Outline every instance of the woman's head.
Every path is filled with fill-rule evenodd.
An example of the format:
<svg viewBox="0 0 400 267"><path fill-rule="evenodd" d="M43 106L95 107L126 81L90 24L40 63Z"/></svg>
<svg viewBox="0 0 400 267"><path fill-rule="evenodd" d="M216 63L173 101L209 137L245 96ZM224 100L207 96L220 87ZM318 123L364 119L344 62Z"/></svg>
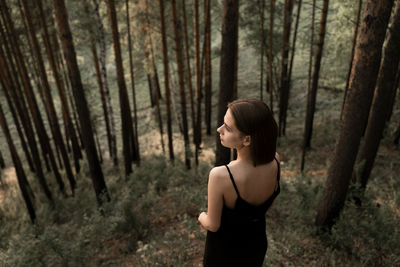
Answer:
<svg viewBox="0 0 400 267"><path fill-rule="evenodd" d="M256 99L238 99L228 104L228 110L234 121L235 127L249 140L250 152L254 165L258 165L267 163L273 160L276 152L276 147L278 128L270 110L264 102Z"/></svg>

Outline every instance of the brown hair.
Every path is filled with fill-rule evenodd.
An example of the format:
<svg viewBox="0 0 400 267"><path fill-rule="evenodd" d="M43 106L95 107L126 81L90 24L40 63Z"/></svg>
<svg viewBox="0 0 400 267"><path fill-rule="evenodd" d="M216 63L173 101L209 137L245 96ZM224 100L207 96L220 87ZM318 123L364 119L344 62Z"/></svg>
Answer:
<svg viewBox="0 0 400 267"><path fill-rule="evenodd" d="M254 166L270 162L274 159L276 151L277 136L278 132L278 127L268 106L263 102L257 99L239 99L227 104L234 118L237 129L244 134L250 136L251 140L250 148L252 160L253 160Z"/></svg>

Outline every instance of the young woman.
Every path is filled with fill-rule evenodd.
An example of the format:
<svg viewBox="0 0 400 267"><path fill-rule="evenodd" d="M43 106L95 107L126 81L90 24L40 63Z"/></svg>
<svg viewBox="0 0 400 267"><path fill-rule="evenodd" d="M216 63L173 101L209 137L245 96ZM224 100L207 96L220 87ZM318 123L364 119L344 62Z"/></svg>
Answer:
<svg viewBox="0 0 400 267"><path fill-rule="evenodd" d="M280 173L280 168L276 153L277 125L268 106L260 100L252 99L240 99L229 104L224 119L223 125L219 127L217 131L220 135L221 144L226 147L236 149L237 153L237 159L224 166L215 167L210 171L208 186L208 212L203 212L199 215L198 219L203 227L208 230L204 256L204 266L241 266L245 267L254 266L262 266L267 248L267 242L265 216L267 210L273 203L280 191L279 183Z"/></svg>

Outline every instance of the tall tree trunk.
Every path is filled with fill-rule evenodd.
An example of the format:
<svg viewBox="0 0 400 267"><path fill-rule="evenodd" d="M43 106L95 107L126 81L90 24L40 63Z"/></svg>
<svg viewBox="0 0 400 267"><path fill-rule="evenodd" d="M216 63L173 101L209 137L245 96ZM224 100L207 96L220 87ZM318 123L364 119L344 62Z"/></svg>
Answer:
<svg viewBox="0 0 400 267"><path fill-rule="evenodd" d="M345 104L341 129L337 141L331 162L325 187L322 198L317 211L316 222L317 226L331 226L339 214L344 204L361 137L367 120L380 65L382 47L393 3L393 0L384 0L380 1L368 0L364 11L363 20L356 49L353 67L350 79L350 86L347 100Z"/></svg>
<svg viewBox="0 0 400 267"><path fill-rule="evenodd" d="M260 19L260 25L261 37L260 48L261 52L260 59L260 98L262 102L263 100L263 84L264 64L264 50L265 42L264 23L264 17L265 0L258 0L258 4Z"/></svg>
<svg viewBox="0 0 400 267"><path fill-rule="evenodd" d="M394 101L391 101L392 98L396 89L395 85L396 75L399 67L400 55L398 51L400 47L400 0L396 0L396 6L389 32L384 53L382 64L380 69L372 105L370 112L366 131L358 156L356 163L356 165L361 165L360 174L358 178L361 183L362 189L366 187L374 162L384 130ZM388 105L390 102L392 105Z"/></svg>
<svg viewBox="0 0 400 267"><path fill-rule="evenodd" d="M212 72L211 49L211 9L210 0L206 0L204 3L205 9L204 13L205 15L205 53L204 51L205 57L205 112L206 134L211 136L211 124L212 102Z"/></svg>
<svg viewBox="0 0 400 267"><path fill-rule="evenodd" d="M70 164L67 152L60 129L60 128L51 93L51 89L48 80L40 49L39 43L36 37L35 31L33 25L29 7L26 0L21 0L22 5L25 16L26 26L27 24L31 45L32 43L33 50L39 70L39 74L41 79L42 87L44 91L45 103L44 103L47 108L50 121L51 128L53 131L53 136L54 136L56 145L59 149L70 185L73 194L76 187L76 183Z"/></svg>
<svg viewBox="0 0 400 267"><path fill-rule="evenodd" d="M17 66L20 77L23 84L24 93L25 93L30 111L32 116L41 147L44 155L48 155L52 169L60 188L60 191L64 194L64 187L53 152L51 148L49 139L45 129L44 125L37 103L36 98L33 92L28 73L27 69L23 60L22 54L19 45L19 41L15 32L13 24L11 20L9 12L4 0L1 0L0 2L2 6L2 16L5 23L6 29L9 34L10 45L13 51L14 56ZM19 99L23 99L22 93L20 91L17 87L15 91L18 95L14 97L16 102L18 98ZM29 118L28 114L25 114L25 123Z"/></svg>
<svg viewBox="0 0 400 267"><path fill-rule="evenodd" d="M268 63L268 79L269 85L270 99L270 108L273 115L273 90L274 92L273 85L273 35L274 15L275 4L275 0L271 0L270 3L270 15L269 36L269 44L268 59L267 57Z"/></svg>
<svg viewBox="0 0 400 267"><path fill-rule="evenodd" d="M92 181L96 195L97 200L100 206L104 199L110 199L105 182L94 141L89 109L87 103L83 88L79 70L76 58L76 55L68 20L68 16L64 1L62 0L53 0L55 15L64 55L67 65L73 93L77 109L79 116L79 120L82 131L82 135Z"/></svg>
<svg viewBox="0 0 400 267"><path fill-rule="evenodd" d="M177 65L178 69L179 87L180 94L181 110L183 131L185 150L185 163L187 168L190 169L190 148L188 130L188 126L186 110L186 99L184 79L184 65L183 61L182 48L181 29L180 20L178 19L176 3L175 0L171 1L172 6L172 10L174 26L174 32L176 49Z"/></svg>
<svg viewBox="0 0 400 267"><path fill-rule="evenodd" d="M310 129L309 124L311 121L312 116L313 118L313 114L309 114L312 110L312 106L311 100L312 102L311 93L311 87L312 65L313 60L314 44L314 26L316 2L316 0L313 0L312 7L311 31L310 46L310 55L308 73L307 99L307 108L305 124L303 141L302 148L301 171L303 171L305 163L306 149L310 146L310 142L307 143L308 137L311 134L308 132Z"/></svg>
<svg viewBox="0 0 400 267"><path fill-rule="evenodd" d="M120 107L121 115L121 119L123 146L123 150L125 165L125 174L128 175L132 172L132 148L134 145L131 138L134 134L133 130L133 126L130 108L128 95L125 82L122 59L121 54L121 50L115 6L114 0L107 0L108 13L109 17L113 40L116 67L117 71L117 78L119 90Z"/></svg>
<svg viewBox="0 0 400 267"><path fill-rule="evenodd" d="M221 57L220 64L220 79L218 105L218 126L223 124L225 112L226 112L228 103L234 100L235 71L237 71L236 64L237 64L236 57L237 51L236 53L238 39L237 30L238 26L239 6L239 0L223 0L222 30ZM230 149L226 148L222 146L218 134L216 137L216 166L229 163L230 159Z"/></svg>
<svg viewBox="0 0 400 267"><path fill-rule="evenodd" d="M107 113L106 118L106 124L108 124L109 132L110 150L110 154L113 160L114 166L118 166L118 154L117 149L116 134L114 116L114 112L111 104L111 100L110 91L108 85L106 65L106 49L105 34L103 24L100 15L99 9L99 5L97 0L93 0L94 8L94 12L96 23L98 30L100 50L100 66L102 82L104 94Z"/></svg>
<svg viewBox="0 0 400 267"><path fill-rule="evenodd" d="M319 37L316 54L312 84L307 107L305 133L305 140L304 140L306 148L310 147L310 145L312 134L314 116L319 77L320 68L321 64L323 48L325 37L327 16L328 12L329 0L324 0L320 24Z"/></svg>
<svg viewBox="0 0 400 267"><path fill-rule="evenodd" d="M0 125L3 130L5 136L7 141L14 165L16 170L18 183L30 217L31 223L35 223L36 216L33 203L29 193L33 191L31 191L24 171L19 157L16 149L14 145L11 137L3 110L0 103Z"/></svg>
<svg viewBox="0 0 400 267"><path fill-rule="evenodd" d="M8 92L7 86L5 83L5 79L1 78L0 79L0 83L3 89L3 90L5 96L11 113L21 142L21 145L25 154L25 157L32 172L35 172L35 169L31 153L27 145L21 124L17 113L16 108L15 108L10 95ZM0 71L0 78L2 74L6 76L4 77L10 77L11 80L11 76L9 76L5 73L1 74L4 68L8 70L8 68L3 67L7 65L2 61L6 59L2 57L4 54L1 47L0 45L0 66L1 64ZM10 90L13 87L15 86L10 86Z"/></svg>
<svg viewBox="0 0 400 267"><path fill-rule="evenodd" d="M297 7L297 12L295 26L292 43L291 52L291 56L289 66L288 80L288 84L289 94L290 94L291 85L291 81L292 71L294 63L295 50L297 38L297 34L298 30L300 16L301 12L302 0L298 0Z"/></svg>
<svg viewBox="0 0 400 267"><path fill-rule="evenodd" d="M129 7L128 0L125 1L126 11L127 28L128 34L128 47L129 57L130 75L132 92L133 110L133 115L134 129L132 137L134 146L132 149L133 154L132 156L134 161L138 163L140 163L140 156L139 147L138 132L137 127L138 129L137 114L136 93L135 88L133 64L132 49L132 45L130 28L130 24Z"/></svg>
<svg viewBox="0 0 400 267"><path fill-rule="evenodd" d="M153 87L154 99L156 107L157 119L160 135L160 140L162 148L163 153L165 153L165 148L163 136L163 128L161 112L160 103L160 93L157 87L159 83L158 82L158 77L156 74L155 62L154 57L152 52L151 56L145 43L143 50L148 63L153 67L153 72L151 73L151 77L149 77L149 86ZM153 52L152 48L151 31L150 33L149 23L147 23L143 30L144 30L144 35L143 33L144 39L146 35L147 35L150 48L150 51Z"/></svg>
<svg viewBox="0 0 400 267"><path fill-rule="evenodd" d="M168 143L170 160L172 161L174 160L173 141L172 131L171 118L170 95L169 78L168 57L167 40L164 13L164 2L163 0L159 0L161 25L162 43L163 56L164 70L165 92L166 98L167 120Z"/></svg>
<svg viewBox="0 0 400 267"><path fill-rule="evenodd" d="M201 75L200 53L200 49L199 22L199 15L198 0L193 0L194 12L193 16L194 30L194 38L195 54L194 58L195 64L195 74L196 104L196 108L197 112L196 113L195 130L194 134L195 152L195 159L196 167L198 164L198 156L200 152L200 146L202 137L201 130L201 101L202 95L201 80L202 82Z"/></svg>
<svg viewBox="0 0 400 267"><path fill-rule="evenodd" d="M340 118L342 119L344 104L346 100L347 93L349 85L350 76L352 68L353 61L354 57L354 53L357 41L358 32L360 21L362 5L362 0L359 0L358 7L357 17L356 19L354 32L353 37L352 48L351 50L350 61L347 76L343 102L342 105Z"/></svg>
<svg viewBox="0 0 400 267"><path fill-rule="evenodd" d="M189 46L188 37L187 22L186 15L185 0L182 0L182 11L183 15L184 31L185 51L185 61L186 65L187 81L189 92L190 107L191 113L192 128L193 134L193 143L195 139L194 132L195 134L195 121L194 100L193 92L192 79L190 61Z"/></svg>
<svg viewBox="0 0 400 267"><path fill-rule="evenodd" d="M290 35L291 27L291 20L294 0L285 0L284 16L284 20L283 24L284 24L282 44L281 68L280 91L279 117L279 136L285 135L286 121L288 104L289 94L288 66L289 46Z"/></svg>

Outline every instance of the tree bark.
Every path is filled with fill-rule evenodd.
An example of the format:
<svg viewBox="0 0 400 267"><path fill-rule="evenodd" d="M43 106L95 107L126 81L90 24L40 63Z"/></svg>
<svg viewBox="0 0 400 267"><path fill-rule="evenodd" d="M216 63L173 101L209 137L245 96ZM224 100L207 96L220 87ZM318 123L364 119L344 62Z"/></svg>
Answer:
<svg viewBox="0 0 400 267"><path fill-rule="evenodd" d="M395 94L396 87L395 82L400 60L400 55L398 51L400 47L400 0L397 0L395 11L393 15L391 27L390 27L383 58L382 64L379 72L372 105L370 112L366 131L360 150L358 154L358 158L355 165L361 165L361 167L358 178L363 189L365 189L372 170L381 139L394 101L391 100Z"/></svg>
<svg viewBox="0 0 400 267"><path fill-rule="evenodd" d="M362 5L362 0L359 0L358 10L357 15L353 37L352 48L351 50L350 61L347 76L343 102L342 105L341 113L340 118L342 119L344 104L346 100L347 93L349 85L350 76L352 68L353 61L354 57L354 53L357 41L358 32L360 21Z"/></svg>
<svg viewBox="0 0 400 267"><path fill-rule="evenodd" d="M186 15L185 0L182 0L182 11L183 15L184 31L185 51L185 61L186 65L187 81L189 92L189 96L191 115L192 126L193 136L193 143L195 139L194 132L195 134L195 121L194 100L193 92L192 79L190 61L189 46L188 37L187 22Z"/></svg>
<svg viewBox="0 0 400 267"><path fill-rule="evenodd" d="M181 111L183 131L185 150L185 162L187 169L190 169L190 148L188 130L188 126L186 108L186 99L184 79L185 74L184 71L184 65L183 61L182 48L181 29L180 20L178 19L176 3L175 0L171 1L172 6L172 10L174 27L174 31L176 51L177 63L178 71L179 87L180 95Z"/></svg>
<svg viewBox="0 0 400 267"><path fill-rule="evenodd" d="M37 103L36 98L33 92L27 69L25 65L19 44L19 40L18 39L6 5L4 0L0 0L1 5L2 15L6 30L9 34L10 45L12 49L17 67L22 83L24 91L32 117L43 153L45 159L47 159L46 154L49 158L53 172L58 183L62 193L65 194L64 184L61 177L53 152L51 148L49 139L45 129L44 125ZM14 95L16 101L23 99L22 93L19 88L15 88L16 95ZM25 124L29 120L29 116L25 111ZM34 137L32 137L32 142L36 142Z"/></svg>
<svg viewBox="0 0 400 267"><path fill-rule="evenodd" d="M132 144L132 136L134 135L133 126L130 107L128 95L125 82L122 60L121 53L121 48L119 38L118 25L117 20L114 0L107 0L107 6L111 29L112 33L114 50L116 67L117 71L117 78L119 90L120 107L122 124L121 122L122 130L121 128L123 143L123 150L125 165L125 174L128 175L132 172L132 155L134 144Z"/></svg>
<svg viewBox="0 0 400 267"><path fill-rule="evenodd" d="M273 90L274 92L273 85L273 35L274 15L275 4L275 0L271 0L270 3L270 16L269 37L269 41L268 62L268 78L270 97L270 108L273 115Z"/></svg>
<svg viewBox="0 0 400 267"><path fill-rule="evenodd" d="M393 3L393 0L383 0L381 1L369 0L366 5L358 41L350 80L350 84L348 98L345 104L341 128L328 172L328 176L322 198L317 211L316 222L317 226L332 226L335 220L339 214L344 204L361 137L367 120L381 60L381 51Z"/></svg>
<svg viewBox="0 0 400 267"><path fill-rule="evenodd" d="M264 14L265 0L258 0L259 13L260 17L260 25L261 37L260 48L261 52L260 59L260 98L262 102L263 100L263 88L264 60L264 49L265 43L264 24Z"/></svg>
<svg viewBox="0 0 400 267"><path fill-rule="evenodd" d="M103 88L104 97L105 103L105 107L107 111L106 120L106 125L108 125L109 131L109 140L110 154L113 160L114 166L118 166L118 155L116 138L116 134L114 117L114 113L111 102L110 89L109 91L108 83L106 65L106 46L104 29L102 21L100 16L99 9L99 5L97 0L93 0L94 8L94 12L96 23L98 30L100 50L100 70Z"/></svg>
<svg viewBox="0 0 400 267"><path fill-rule="evenodd" d="M29 184L24 171L19 157L16 149L13 143L8 127L3 110L0 103L0 125L3 130L4 134L6 138L15 168L16 170L18 183L24 200L26 205L31 222L34 224L36 219L36 215L33 203L30 194L32 191L29 186Z"/></svg>
<svg viewBox="0 0 400 267"><path fill-rule="evenodd" d="M173 141L172 132L171 117L170 96L171 96L169 84L169 76L168 57L167 40L164 13L164 2L163 0L159 0L161 25L162 43L163 57L164 71L165 91L166 99L167 121L168 143L170 160L172 161L174 160Z"/></svg>
<svg viewBox="0 0 400 267"><path fill-rule="evenodd" d="M320 24L319 37L316 53L316 57L315 60L313 77L311 89L307 106L307 111L305 131L305 140L304 140L306 148L310 147L312 135L314 117L318 85L320 68L325 37L327 16L328 12L329 0L324 0Z"/></svg>
<svg viewBox="0 0 400 267"><path fill-rule="evenodd" d="M283 21L284 26L282 38L282 46L281 67L280 90L279 118L279 136L285 135L286 121L288 105L289 93L288 67L289 45L290 34L291 28L291 20L294 0L285 0L284 15L284 23Z"/></svg>
<svg viewBox="0 0 400 267"><path fill-rule="evenodd" d="M237 52L238 32L237 27L238 29L239 4L239 0L223 0L222 30L221 59L220 62L220 79L218 105L218 126L223 124L224 116L227 109L227 104L234 100L235 84L235 80L237 68L235 65L237 64ZM219 135L216 135L216 160L215 165L217 166L229 163L230 159L230 149L223 147L220 142Z"/></svg>
<svg viewBox="0 0 400 267"><path fill-rule="evenodd" d="M289 66L288 79L288 85L289 93L290 95L291 84L292 68L293 70L295 51L297 38L297 34L298 30L300 16L301 12L302 0L298 0L297 7L297 12L295 26L293 37L291 50L291 54Z"/></svg>
<svg viewBox="0 0 400 267"><path fill-rule="evenodd" d="M205 112L206 134L210 136L211 135L211 131L212 97L212 72L211 49L211 11L210 0L206 0L204 3L205 9L204 13L205 15L205 53L204 51L205 57Z"/></svg>
<svg viewBox="0 0 400 267"><path fill-rule="evenodd" d="M63 162L70 185L73 194L76 187L76 183L70 164L67 152L60 129L60 128L51 93L51 89L49 84L45 67L43 61L38 40L37 40L31 17L30 8L28 5L26 0L21 0L30 39L33 49L38 67L44 95L45 103L44 103L47 107L51 128L53 131L53 137L55 138L55 142L60 151L62 158Z"/></svg>
<svg viewBox="0 0 400 267"><path fill-rule="evenodd" d="M309 131L310 129L309 125L311 117L313 117L313 114L309 114L312 110L312 106L311 100L312 102L311 93L311 87L312 65L313 58L314 44L314 28L315 22L314 24L315 16L316 0L313 0L312 7L311 31L310 46L310 55L308 73L307 99L307 108L306 115L304 132L302 148L301 171L303 171L305 163L306 149L310 146L310 142L307 143L308 137L310 135Z"/></svg>
<svg viewBox="0 0 400 267"><path fill-rule="evenodd" d="M128 0L125 1L126 11L127 30L128 32L128 47L129 57L130 75L132 92L133 110L133 115L134 129L132 137L132 141L134 145L132 149L133 153L132 157L135 162L140 163L140 153L139 148L138 131L137 110L136 97L135 84L134 73L133 64L132 49L132 45L130 27L129 5Z"/></svg>
<svg viewBox="0 0 400 267"><path fill-rule="evenodd" d="M92 181L99 206L103 203L104 199L108 200L110 199L105 182L94 141L89 109L87 103L83 88L79 70L76 58L76 55L68 20L68 16L64 1L62 0L53 0L53 2L58 29L63 51L67 65L68 70L77 109L80 124L82 131L82 135Z"/></svg>

